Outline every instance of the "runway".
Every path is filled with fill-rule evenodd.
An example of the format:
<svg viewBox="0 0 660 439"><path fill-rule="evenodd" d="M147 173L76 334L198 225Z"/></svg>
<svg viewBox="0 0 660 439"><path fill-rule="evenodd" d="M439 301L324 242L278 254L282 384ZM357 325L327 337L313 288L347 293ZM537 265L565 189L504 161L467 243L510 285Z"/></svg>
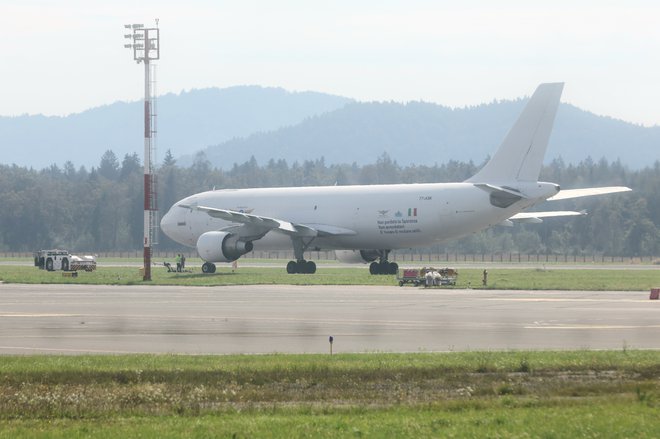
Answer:
<svg viewBox="0 0 660 439"><path fill-rule="evenodd" d="M248 353L324 353L329 351L328 336L334 336L333 352L390 352L559 349L660 349L660 301L650 301L647 292L515 291L447 290L406 287L324 286L244 286L198 287L51 285L24 285L0 284L0 354L160 353L213 354Z"/></svg>

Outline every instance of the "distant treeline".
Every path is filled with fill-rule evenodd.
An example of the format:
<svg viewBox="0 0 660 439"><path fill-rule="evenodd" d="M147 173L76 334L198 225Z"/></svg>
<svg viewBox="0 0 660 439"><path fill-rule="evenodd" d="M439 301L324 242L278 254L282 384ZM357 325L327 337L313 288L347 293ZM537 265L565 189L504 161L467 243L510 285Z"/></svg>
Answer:
<svg viewBox="0 0 660 439"><path fill-rule="evenodd" d="M83 167L76 169L70 161L62 167L54 166L40 170L4 165L0 167L0 251L30 251L42 248L60 247L84 252L134 250L141 248L143 229L142 168L137 154L127 155L120 161L112 151L106 151L97 167L88 170ZM626 185L634 188L631 193L547 203L537 208L541 210L588 210L588 216L569 218L547 219L543 224L493 228L470 236L426 249L443 253L480 254L503 253L628 256L660 256L660 162L651 163L644 169L632 171L617 162L586 160L575 165L556 160L542 170L541 180L556 182L565 188L611 185ZM194 193L209 189L281 186L416 183L463 181L477 171L479 165L454 161L431 165L401 166L384 153L372 164L361 166L356 164L326 165L323 159L290 164L283 160L272 160L260 166L254 158L225 171L213 167L203 154L198 154L190 167L179 167L169 151L158 171L159 189L159 205L162 215L178 200ZM180 248L161 233L158 248L164 250Z"/></svg>

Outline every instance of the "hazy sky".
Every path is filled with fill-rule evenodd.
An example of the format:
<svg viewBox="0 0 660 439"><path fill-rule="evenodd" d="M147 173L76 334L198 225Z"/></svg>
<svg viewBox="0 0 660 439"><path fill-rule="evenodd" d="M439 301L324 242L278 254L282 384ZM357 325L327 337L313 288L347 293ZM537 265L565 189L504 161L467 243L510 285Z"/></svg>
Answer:
<svg viewBox="0 0 660 439"><path fill-rule="evenodd" d="M566 81L563 101L599 114L647 125L660 125L660 2L635 0L621 1L508 1L335 0L322 2L310 0L242 1L201 0L113 1L79 0L0 0L0 115L38 114L63 115L122 100L139 100L142 96L142 66L136 65L123 45L124 23L154 24L154 17L161 21L161 60L158 64L158 94L207 87L223 87L248 84L279 86L293 91L314 90L365 100L423 100L451 106L463 106L530 95L539 82Z"/></svg>

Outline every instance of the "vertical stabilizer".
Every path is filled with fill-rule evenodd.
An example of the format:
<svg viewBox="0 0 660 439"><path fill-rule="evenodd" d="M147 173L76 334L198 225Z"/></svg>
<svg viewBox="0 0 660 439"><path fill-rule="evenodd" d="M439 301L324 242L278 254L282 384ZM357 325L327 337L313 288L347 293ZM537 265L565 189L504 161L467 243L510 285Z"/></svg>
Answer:
<svg viewBox="0 0 660 439"><path fill-rule="evenodd" d="M482 183L496 183L520 181L537 181L538 179L563 87L563 83L548 83L539 85L516 122L493 157L476 175L467 180L467 182Z"/></svg>

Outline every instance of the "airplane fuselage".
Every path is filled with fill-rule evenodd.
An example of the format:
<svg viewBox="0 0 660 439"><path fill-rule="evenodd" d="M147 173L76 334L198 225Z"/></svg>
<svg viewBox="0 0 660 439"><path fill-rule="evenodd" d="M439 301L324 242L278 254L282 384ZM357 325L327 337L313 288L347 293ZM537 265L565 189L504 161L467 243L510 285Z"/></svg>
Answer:
<svg viewBox="0 0 660 439"><path fill-rule="evenodd" d="M161 229L172 239L182 244L196 248L204 263L201 270L207 274L215 272L214 262L232 262L253 250L270 250L293 249L294 259L287 264L287 274L310 274L316 271L315 263L304 259L305 250L335 249L337 258L345 262L371 262L370 274L395 274L398 269L397 263L386 260L391 249L424 247L479 231L497 224L513 225L513 221L542 222L541 217L584 215L576 211L524 212L529 208L547 199L563 199L631 190L625 187L586 188L569 191L562 198L557 198L560 188L554 183L537 182L563 88L563 83L540 84L491 159L475 175L460 183L407 184L360 186L338 186L282 188L230 189L205 192L193 195L175 204L161 221Z"/></svg>
<svg viewBox="0 0 660 439"><path fill-rule="evenodd" d="M520 183L516 189L525 194L525 198L505 208L491 205L488 192L470 183L452 183L280 188L229 189L204 192L189 197L174 205L162 220L161 225L167 235L181 244L194 247L200 235L206 232L220 230L232 226L230 222L210 216L205 212L180 206L203 206L228 210L266 217L285 219L293 223L311 226L330 225L349 230L355 233L315 237L309 249L392 249L424 246L465 235L497 224L517 213L557 193L559 187L550 183ZM284 233L269 233L262 238L254 241L254 250L270 250L291 248L291 239Z"/></svg>

